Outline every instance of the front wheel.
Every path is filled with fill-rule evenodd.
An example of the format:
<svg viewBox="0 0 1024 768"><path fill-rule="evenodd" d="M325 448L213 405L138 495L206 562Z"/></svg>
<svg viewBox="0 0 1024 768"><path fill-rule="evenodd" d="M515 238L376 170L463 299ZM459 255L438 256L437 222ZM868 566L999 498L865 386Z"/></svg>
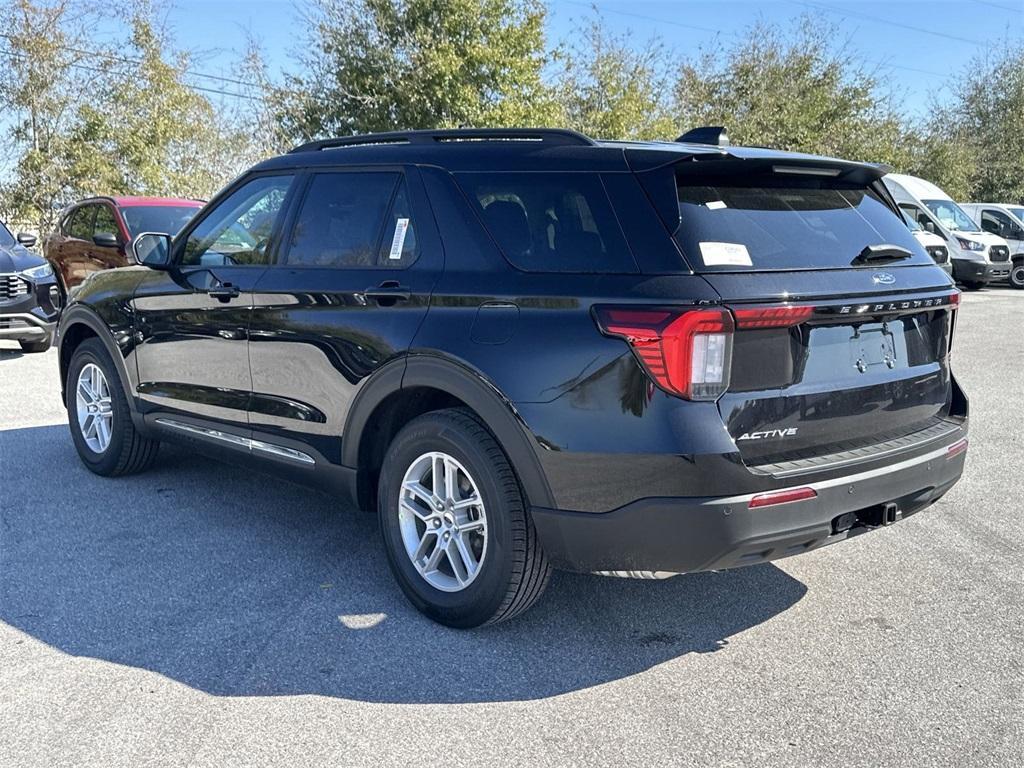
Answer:
<svg viewBox="0 0 1024 768"><path fill-rule="evenodd" d="M976 291L984 288L986 284L984 282L970 281L964 281L963 284L964 288L971 291Z"/></svg>
<svg viewBox="0 0 1024 768"><path fill-rule="evenodd" d="M1009 276L1009 284L1016 289L1024 289L1024 262L1014 263Z"/></svg>
<svg viewBox="0 0 1024 768"><path fill-rule="evenodd" d="M468 628L509 619L530 607L540 596L549 580L550 568L541 549L517 479L502 449L475 415L465 409L450 409L423 414L404 427L390 445L381 471L378 493L378 514L387 558L400 587L414 606L435 621L451 627Z"/></svg>
<svg viewBox="0 0 1024 768"><path fill-rule="evenodd" d="M144 436L136 430L131 418L130 408L112 359L100 339L92 338L83 342L75 351L69 364L66 385L66 403L73 442L82 461L90 471L103 476L116 476L142 471L150 466L155 459L159 443Z"/></svg>

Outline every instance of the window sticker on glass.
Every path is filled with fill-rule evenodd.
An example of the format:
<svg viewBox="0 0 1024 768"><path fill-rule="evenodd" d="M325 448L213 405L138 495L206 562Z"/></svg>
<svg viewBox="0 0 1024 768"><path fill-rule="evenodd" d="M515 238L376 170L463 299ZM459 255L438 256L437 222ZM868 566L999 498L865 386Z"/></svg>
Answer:
<svg viewBox="0 0 1024 768"><path fill-rule="evenodd" d="M700 242L699 246L705 266L753 266L747 247L743 244L720 242Z"/></svg>
<svg viewBox="0 0 1024 768"><path fill-rule="evenodd" d="M397 220L389 255L389 259L394 260L401 260L405 240L409 224L409 218L399 218Z"/></svg>
<svg viewBox="0 0 1024 768"><path fill-rule="evenodd" d="M726 202L719 200L714 201L710 201L706 203L706 207L711 210L715 210L727 208Z"/></svg>

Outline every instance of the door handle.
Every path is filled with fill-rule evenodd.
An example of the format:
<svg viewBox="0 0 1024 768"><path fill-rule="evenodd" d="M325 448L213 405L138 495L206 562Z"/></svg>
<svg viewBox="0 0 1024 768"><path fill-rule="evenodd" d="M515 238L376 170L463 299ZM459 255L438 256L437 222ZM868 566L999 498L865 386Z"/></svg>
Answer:
<svg viewBox="0 0 1024 768"><path fill-rule="evenodd" d="M401 285L396 281L385 281L378 286L366 289L363 293L366 298L375 300L379 303L394 303L398 301L408 301L411 297L411 290L407 287Z"/></svg>
<svg viewBox="0 0 1024 768"><path fill-rule="evenodd" d="M225 303L240 295L240 291L238 287L228 282L216 284L210 287L208 291L209 296Z"/></svg>

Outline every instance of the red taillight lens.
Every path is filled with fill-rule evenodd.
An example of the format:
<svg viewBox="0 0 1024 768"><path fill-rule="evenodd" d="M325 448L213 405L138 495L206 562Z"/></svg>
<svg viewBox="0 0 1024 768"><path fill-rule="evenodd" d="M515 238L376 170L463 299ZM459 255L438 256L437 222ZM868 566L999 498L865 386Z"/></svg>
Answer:
<svg viewBox="0 0 1024 768"><path fill-rule="evenodd" d="M807 487L764 493L753 496L747 506L751 509L781 504L814 498L817 496L816 492L813 488Z"/></svg>
<svg viewBox="0 0 1024 768"><path fill-rule="evenodd" d="M955 310L959 308L961 302L961 298L962 292L957 290L951 294L950 299L949 305L951 309Z"/></svg>
<svg viewBox="0 0 1024 768"><path fill-rule="evenodd" d="M968 440L965 438L949 446L946 455L947 460L955 457L967 451L968 447Z"/></svg>
<svg viewBox="0 0 1024 768"><path fill-rule="evenodd" d="M696 309L685 311L603 307L595 310L596 319L603 333L624 339L630 344L642 365L657 384L671 393L693 400L715 400L728 388L734 325L732 317L725 309Z"/></svg>
<svg viewBox="0 0 1024 768"><path fill-rule="evenodd" d="M813 306L780 306L778 307L766 307L734 308L733 313L736 319L736 325L738 329L781 328L790 327L801 324L811 317L815 310Z"/></svg>

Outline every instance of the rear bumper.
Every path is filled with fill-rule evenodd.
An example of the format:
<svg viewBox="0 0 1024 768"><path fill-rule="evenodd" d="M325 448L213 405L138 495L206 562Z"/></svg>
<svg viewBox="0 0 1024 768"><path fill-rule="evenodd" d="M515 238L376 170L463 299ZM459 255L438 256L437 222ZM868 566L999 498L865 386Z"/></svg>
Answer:
<svg viewBox="0 0 1024 768"><path fill-rule="evenodd" d="M962 475L966 451L948 458L949 441L938 449L877 469L794 487L811 487L818 493L815 498L752 509L747 506L753 494L719 498L645 498L604 514L533 508L532 515L543 548L554 567L577 571L657 571L675 573L725 569L778 559L828 545L902 519L930 506L949 490ZM964 430L956 440L967 436Z"/></svg>

